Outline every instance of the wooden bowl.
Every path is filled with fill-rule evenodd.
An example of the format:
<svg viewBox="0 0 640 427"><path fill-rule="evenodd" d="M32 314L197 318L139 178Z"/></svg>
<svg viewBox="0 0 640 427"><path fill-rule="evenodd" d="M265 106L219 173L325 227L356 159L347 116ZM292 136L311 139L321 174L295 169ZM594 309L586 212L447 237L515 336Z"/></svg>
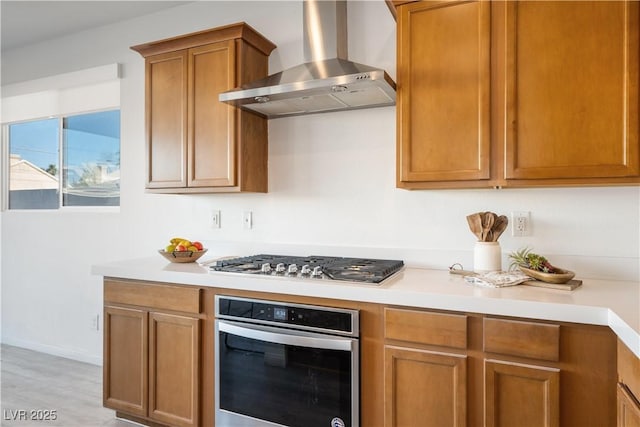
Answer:
<svg viewBox="0 0 640 427"><path fill-rule="evenodd" d="M207 249L204 249L200 251L181 251L167 252L164 250L158 250L159 253L168 260L173 263L189 263L194 262L207 252Z"/></svg>
<svg viewBox="0 0 640 427"><path fill-rule="evenodd" d="M570 271L557 268L558 273L547 273L530 269L520 266L519 265L520 270L528 276L533 278L547 283L562 284L569 282L575 275L575 273Z"/></svg>

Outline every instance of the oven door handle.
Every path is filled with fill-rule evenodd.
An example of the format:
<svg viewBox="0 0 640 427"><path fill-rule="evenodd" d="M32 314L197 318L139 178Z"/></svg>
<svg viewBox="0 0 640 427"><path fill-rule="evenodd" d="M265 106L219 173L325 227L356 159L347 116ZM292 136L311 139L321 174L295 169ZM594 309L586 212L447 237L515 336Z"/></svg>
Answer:
<svg viewBox="0 0 640 427"><path fill-rule="evenodd" d="M218 320L218 330L224 332L234 335L276 344L291 345L310 348L316 348L334 350L353 351L355 339L351 338L331 337L319 335L303 335L299 332L280 328L274 328L266 326L241 324L222 320Z"/></svg>

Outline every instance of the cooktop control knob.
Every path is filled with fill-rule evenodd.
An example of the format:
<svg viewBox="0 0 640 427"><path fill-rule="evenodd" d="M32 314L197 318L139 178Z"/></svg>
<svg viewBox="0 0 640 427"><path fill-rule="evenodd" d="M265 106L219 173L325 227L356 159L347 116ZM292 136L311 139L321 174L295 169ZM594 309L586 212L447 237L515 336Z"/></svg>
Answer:
<svg viewBox="0 0 640 427"><path fill-rule="evenodd" d="M321 278L323 274L321 266L316 266L315 268L314 266L312 273L311 272L311 277L317 278Z"/></svg>
<svg viewBox="0 0 640 427"><path fill-rule="evenodd" d="M263 263L261 266L261 272L265 274L269 274L272 270L270 263Z"/></svg>
<svg viewBox="0 0 640 427"><path fill-rule="evenodd" d="M298 268L296 264L290 264L287 271L287 274L292 275L293 275L297 274L298 270Z"/></svg>
<svg viewBox="0 0 640 427"><path fill-rule="evenodd" d="M275 270L276 274L283 274L287 271L286 270L284 263L278 263L276 266Z"/></svg>
<svg viewBox="0 0 640 427"><path fill-rule="evenodd" d="M302 266L301 271L301 275L305 276L309 276L311 273L311 269L309 265L307 264L306 264Z"/></svg>

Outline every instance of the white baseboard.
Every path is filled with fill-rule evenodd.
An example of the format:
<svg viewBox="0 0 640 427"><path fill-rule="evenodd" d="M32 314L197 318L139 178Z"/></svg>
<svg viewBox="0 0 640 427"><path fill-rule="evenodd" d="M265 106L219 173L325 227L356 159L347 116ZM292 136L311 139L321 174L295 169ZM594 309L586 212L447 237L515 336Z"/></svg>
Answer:
<svg viewBox="0 0 640 427"><path fill-rule="evenodd" d="M102 367L103 361L102 355L98 356L67 348L49 345L31 341L24 340L16 337L7 336L6 334L2 334L2 344L5 344L56 356L74 360Z"/></svg>

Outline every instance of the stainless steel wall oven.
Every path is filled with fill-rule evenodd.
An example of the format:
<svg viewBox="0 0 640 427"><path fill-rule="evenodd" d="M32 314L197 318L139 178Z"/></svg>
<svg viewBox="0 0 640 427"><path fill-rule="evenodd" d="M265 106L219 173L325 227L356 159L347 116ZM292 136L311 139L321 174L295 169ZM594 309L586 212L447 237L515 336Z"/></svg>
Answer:
<svg viewBox="0 0 640 427"><path fill-rule="evenodd" d="M215 407L216 427L234 426L343 427L359 427L359 312L352 310L235 297L215 296Z"/></svg>

